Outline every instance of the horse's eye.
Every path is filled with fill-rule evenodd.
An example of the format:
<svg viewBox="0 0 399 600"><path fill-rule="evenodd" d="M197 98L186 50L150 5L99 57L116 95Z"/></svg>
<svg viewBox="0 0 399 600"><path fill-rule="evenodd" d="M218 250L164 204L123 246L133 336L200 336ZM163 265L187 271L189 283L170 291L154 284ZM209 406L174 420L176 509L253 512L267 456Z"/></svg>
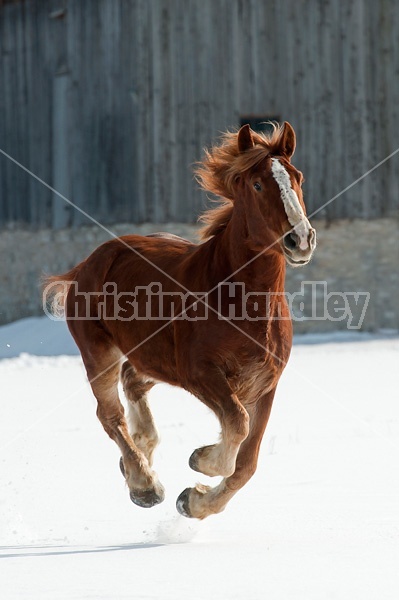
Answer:
<svg viewBox="0 0 399 600"><path fill-rule="evenodd" d="M262 187L260 183L259 182L255 182L253 185L254 189L259 192L262 190Z"/></svg>

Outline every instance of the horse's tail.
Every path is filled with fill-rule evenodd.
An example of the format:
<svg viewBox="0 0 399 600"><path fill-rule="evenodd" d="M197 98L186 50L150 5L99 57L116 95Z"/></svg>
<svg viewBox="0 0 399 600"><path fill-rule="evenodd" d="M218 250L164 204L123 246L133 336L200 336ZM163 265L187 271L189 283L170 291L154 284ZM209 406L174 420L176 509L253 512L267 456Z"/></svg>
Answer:
<svg viewBox="0 0 399 600"><path fill-rule="evenodd" d="M45 276L42 278L43 308L47 315L56 319L63 319L65 312L65 304L68 292L73 282L75 282L85 260L66 273L59 275Z"/></svg>

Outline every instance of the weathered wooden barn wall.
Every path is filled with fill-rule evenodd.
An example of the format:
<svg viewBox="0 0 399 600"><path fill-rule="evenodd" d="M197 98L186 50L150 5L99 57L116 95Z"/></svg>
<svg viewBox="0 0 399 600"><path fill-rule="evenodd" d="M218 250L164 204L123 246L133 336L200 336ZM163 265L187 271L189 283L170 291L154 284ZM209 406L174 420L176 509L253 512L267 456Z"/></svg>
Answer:
<svg viewBox="0 0 399 600"><path fill-rule="evenodd" d="M184 0L23 0L0 3L0 148L102 223L131 222L194 221L206 202L193 180L190 165L201 156L202 149L227 128L238 126L243 115L276 116L290 121L297 130L299 144L295 163L304 171L307 204L311 213L399 147L399 6L396 0ZM58 228L88 223L88 219L56 196L4 156L0 154L0 225L20 224ZM329 219L352 217L367 218L397 216L399 207L398 189L399 153L318 214Z"/></svg>

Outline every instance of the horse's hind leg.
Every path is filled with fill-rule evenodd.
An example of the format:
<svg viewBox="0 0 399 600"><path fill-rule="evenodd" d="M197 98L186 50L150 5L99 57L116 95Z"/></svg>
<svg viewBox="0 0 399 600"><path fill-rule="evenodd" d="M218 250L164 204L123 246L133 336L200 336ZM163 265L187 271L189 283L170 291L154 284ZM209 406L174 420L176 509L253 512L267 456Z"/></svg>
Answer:
<svg viewBox="0 0 399 600"><path fill-rule="evenodd" d="M163 501L164 497L164 490L144 453L134 442L130 436L124 414L124 410L118 395L118 384L120 372L120 362L121 354L109 341L93 335L96 343L87 348L87 340L91 336L85 336L86 343L81 350L82 356L93 392L98 402L97 415L107 433L119 446L122 456L125 477L130 493L131 500L136 504L143 507L151 507ZM76 341L79 341L78 336L74 336Z"/></svg>
<svg viewBox="0 0 399 600"><path fill-rule="evenodd" d="M159 442L159 437L147 399L147 393L156 383L152 380L138 374L134 367L126 360L122 367L121 378L125 395L128 401L127 421L130 434L135 444L143 453L146 457L150 466L153 464L153 453Z"/></svg>

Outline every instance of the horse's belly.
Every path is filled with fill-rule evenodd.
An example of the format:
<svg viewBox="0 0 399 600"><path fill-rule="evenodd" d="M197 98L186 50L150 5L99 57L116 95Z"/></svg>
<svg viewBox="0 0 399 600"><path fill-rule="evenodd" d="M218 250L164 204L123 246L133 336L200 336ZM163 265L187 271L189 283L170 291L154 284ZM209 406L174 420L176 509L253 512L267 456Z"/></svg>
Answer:
<svg viewBox="0 0 399 600"><path fill-rule="evenodd" d="M178 385L174 340L170 324L162 330L162 324L154 323L155 327L151 327L149 322L138 321L125 323L119 326L115 323L113 328L112 335L119 348L139 372L148 376L157 381L164 382L174 385Z"/></svg>

